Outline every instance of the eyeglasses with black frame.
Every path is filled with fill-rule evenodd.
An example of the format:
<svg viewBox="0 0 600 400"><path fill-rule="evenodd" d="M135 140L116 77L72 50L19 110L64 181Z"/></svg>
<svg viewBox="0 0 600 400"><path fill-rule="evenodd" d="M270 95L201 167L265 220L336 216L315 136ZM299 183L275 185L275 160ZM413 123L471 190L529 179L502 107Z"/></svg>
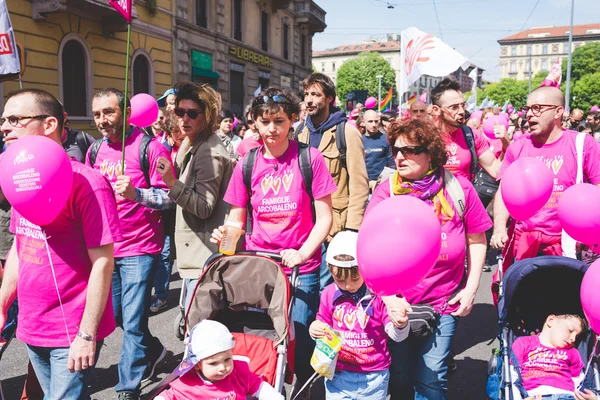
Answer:
<svg viewBox="0 0 600 400"><path fill-rule="evenodd" d="M39 120L44 119L49 117L49 115L43 114L39 115L31 116L17 116L13 115L6 117L0 117L0 126L3 125L5 121L8 121L11 126L16 127L20 122L21 121L27 119L35 119Z"/></svg>
<svg viewBox="0 0 600 400"><path fill-rule="evenodd" d="M400 147L396 146L392 146L392 154L394 158L397 157L398 153L401 153L404 158L407 158L411 156L418 155L422 153L427 152L427 148L424 146L416 145L418 146L406 146Z"/></svg>
<svg viewBox="0 0 600 400"><path fill-rule="evenodd" d="M543 113L552 109L555 109L562 106L547 104L533 104L535 105L528 106L524 106L521 110L526 114L530 110L531 110L534 116L538 117ZM542 111L543 106L544 107L550 107L546 109Z"/></svg>
<svg viewBox="0 0 600 400"><path fill-rule="evenodd" d="M187 110L183 108L174 108L174 113L177 117L182 118L187 114L188 115L190 119L195 120L200 114L204 114L205 111L201 109L189 109Z"/></svg>

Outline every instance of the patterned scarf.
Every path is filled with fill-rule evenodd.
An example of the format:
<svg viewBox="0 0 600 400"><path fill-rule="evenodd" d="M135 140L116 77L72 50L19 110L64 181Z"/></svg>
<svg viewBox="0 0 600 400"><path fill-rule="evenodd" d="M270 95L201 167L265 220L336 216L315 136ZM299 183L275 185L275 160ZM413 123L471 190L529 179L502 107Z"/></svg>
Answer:
<svg viewBox="0 0 600 400"><path fill-rule="evenodd" d="M444 225L448 221L452 220L454 216L454 212L444 195L442 169L438 168L437 170L430 170L422 179L411 181L407 180L403 181L398 172L395 172L391 179L391 188L394 195L409 195L420 199L433 208L436 215L440 221L440 225Z"/></svg>

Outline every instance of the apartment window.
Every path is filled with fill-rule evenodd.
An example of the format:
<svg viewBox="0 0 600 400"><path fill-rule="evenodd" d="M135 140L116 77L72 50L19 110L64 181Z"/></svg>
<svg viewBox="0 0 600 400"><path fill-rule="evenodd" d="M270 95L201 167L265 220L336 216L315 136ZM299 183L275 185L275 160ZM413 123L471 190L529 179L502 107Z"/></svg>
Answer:
<svg viewBox="0 0 600 400"><path fill-rule="evenodd" d="M568 43L564 43L563 46L563 51L564 53L568 53L569 51L569 45Z"/></svg>
<svg viewBox="0 0 600 400"><path fill-rule="evenodd" d="M233 34L233 38L236 40L241 41L243 40L242 31L242 0L233 0L233 19L234 17L233 26L234 31Z"/></svg>
<svg viewBox="0 0 600 400"><path fill-rule="evenodd" d="M150 65L146 56L140 54L134 58L133 65L133 95L140 93L150 93Z"/></svg>
<svg viewBox="0 0 600 400"><path fill-rule="evenodd" d="M289 59L289 31L290 29L288 24L284 22L283 27L283 56L285 59Z"/></svg>
<svg viewBox="0 0 600 400"><path fill-rule="evenodd" d="M552 52L555 53L559 52L559 46L555 44L553 45L552 46Z"/></svg>
<svg viewBox="0 0 600 400"><path fill-rule="evenodd" d="M321 72L325 73L323 72L325 72L325 64L323 61L321 64Z"/></svg>
<svg viewBox="0 0 600 400"><path fill-rule="evenodd" d="M511 54L512 56L516 56L517 54L517 49L516 47L512 47L511 50Z"/></svg>
<svg viewBox="0 0 600 400"><path fill-rule="evenodd" d="M334 62L332 62L332 71L334 71L335 73L336 69L336 63Z"/></svg>
<svg viewBox="0 0 600 400"><path fill-rule="evenodd" d="M531 55L532 53L532 46L527 46L527 55Z"/></svg>
<svg viewBox="0 0 600 400"><path fill-rule="evenodd" d="M548 69L548 59L542 59L541 66L541 71L547 71Z"/></svg>
<svg viewBox="0 0 600 400"><path fill-rule="evenodd" d="M514 61L510 61L510 73L517 73L517 68L516 61L512 60Z"/></svg>
<svg viewBox="0 0 600 400"><path fill-rule="evenodd" d="M259 86L264 89L269 88L270 84L270 73L262 71L259 71L259 79L258 77Z"/></svg>
<svg viewBox="0 0 600 400"><path fill-rule="evenodd" d="M195 4L196 6L195 13L196 11L196 25L197 25L204 28L208 28L208 19L207 0L196 0Z"/></svg>
<svg viewBox="0 0 600 400"><path fill-rule="evenodd" d="M262 10L261 17L261 49L264 51L269 51L268 46L269 26L269 16L267 12L263 11Z"/></svg>
<svg viewBox="0 0 600 400"><path fill-rule="evenodd" d="M543 45L542 50L542 54L548 54L548 45Z"/></svg>
<svg viewBox="0 0 600 400"><path fill-rule="evenodd" d="M229 104L230 111L239 115L243 115L244 103L244 89L245 85L244 78L244 73L245 69L243 65L231 63L230 70L230 99Z"/></svg>
<svg viewBox="0 0 600 400"><path fill-rule="evenodd" d="M88 92L89 88L86 77L90 60L82 44L79 40L73 39L67 41L62 48L62 54L60 55L62 74L62 98L65 110L70 116L88 116Z"/></svg>
<svg viewBox="0 0 600 400"><path fill-rule="evenodd" d="M307 38L306 34L302 34L301 37L301 46L300 50L301 54L300 56L302 65L305 66L307 65Z"/></svg>

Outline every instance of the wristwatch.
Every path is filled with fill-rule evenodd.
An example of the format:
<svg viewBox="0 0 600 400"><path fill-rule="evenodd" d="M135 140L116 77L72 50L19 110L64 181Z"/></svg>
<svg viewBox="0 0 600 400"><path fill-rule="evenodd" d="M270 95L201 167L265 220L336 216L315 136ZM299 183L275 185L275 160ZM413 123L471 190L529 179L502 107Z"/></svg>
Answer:
<svg viewBox="0 0 600 400"><path fill-rule="evenodd" d="M96 341L97 335L91 335L91 336L86 334L80 330L78 330L77 335L79 337L87 341Z"/></svg>

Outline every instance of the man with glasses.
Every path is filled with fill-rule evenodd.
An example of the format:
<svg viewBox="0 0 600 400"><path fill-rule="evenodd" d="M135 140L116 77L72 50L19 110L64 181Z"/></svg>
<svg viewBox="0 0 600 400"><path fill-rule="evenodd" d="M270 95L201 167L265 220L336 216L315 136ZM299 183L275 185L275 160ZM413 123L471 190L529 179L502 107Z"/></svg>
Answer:
<svg viewBox="0 0 600 400"><path fill-rule="evenodd" d="M458 82L451 78L445 78L431 91L432 107L432 115L434 122L440 129L447 147L448 161L444 167L455 175L460 175L472 181L478 164L491 176L495 178L500 170L501 163L494 155L487 140L481 133L466 126L465 113L467 106Z"/></svg>
<svg viewBox="0 0 600 400"><path fill-rule="evenodd" d="M71 159L73 174L73 187L66 205L56 219L42 229L26 220L13 208L10 228L16 238L6 261L4 278L0 290L0 328L5 326L8 309L18 293L19 311L17 337L26 344L28 354L46 399L89 399L88 388L90 373L97 361L104 339L114 331L115 323L109 295L114 262L113 253L114 243L122 239L115 200L111 187L104 178L79 162ZM10 93L0 122L5 141L10 146L27 136L43 136L61 145L64 120L63 107L51 94L39 89L26 89Z"/></svg>
<svg viewBox="0 0 600 400"><path fill-rule="evenodd" d="M141 384L153 376L157 364L166 355L166 350L159 340L151 335L148 326L149 310L155 274L161 260L161 253L165 239L161 211L174 208L175 204L166 194L167 186L157 169L159 156L170 162L170 156L166 148L156 140L129 124L128 117L131 111L130 104L125 107L123 93L116 89L107 88L94 95L92 106L94 121L103 138L94 143L87 155L86 162L107 178L112 185L116 195L119 214L124 240L116 244L114 249L115 261L112 292L113 306L117 324L123 328L124 338L119 364L119 382L115 388L119 399L138 399ZM127 127L125 142L125 170L121 169L123 124Z"/></svg>
<svg viewBox="0 0 600 400"><path fill-rule="evenodd" d="M427 108L426 104L423 102L419 100L418 100L411 104L409 109L410 111L410 116L412 120L417 120L424 121L428 119Z"/></svg>
<svg viewBox="0 0 600 400"><path fill-rule="evenodd" d="M508 167L520 157L532 157L542 160L551 171L554 178L553 193L547 204L532 217L525 221L512 222L507 234L506 228L509 216L500 194L501 190L497 192L494 202L494 233L490 243L497 248L505 248L504 252L505 260L505 269L515 261L540 255L553 255L574 254L574 248L567 238L562 236L562 228L558 218L557 209L558 200L564 191L576 183L577 173L577 148L578 132L562 129L561 122L564 111L564 96L559 89L551 87L540 87L529 95L526 108L530 134L514 142L508 147L498 179L502 178ZM583 149L583 177L588 182L600 186L600 145L589 135L582 133L580 138Z"/></svg>

